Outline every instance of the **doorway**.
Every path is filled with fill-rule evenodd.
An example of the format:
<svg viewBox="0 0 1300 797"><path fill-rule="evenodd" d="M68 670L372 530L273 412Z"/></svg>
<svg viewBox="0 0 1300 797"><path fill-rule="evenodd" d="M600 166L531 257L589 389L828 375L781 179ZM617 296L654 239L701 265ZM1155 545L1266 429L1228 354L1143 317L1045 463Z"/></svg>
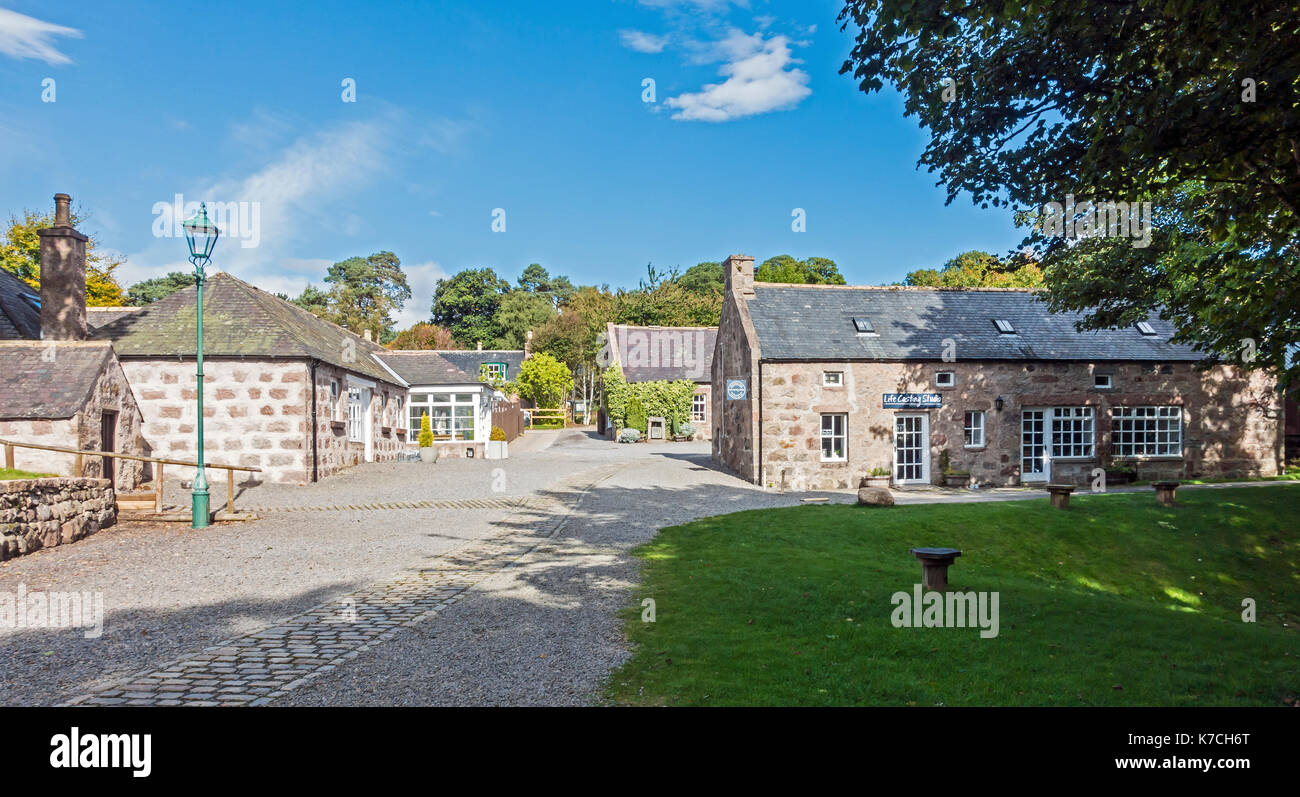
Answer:
<svg viewBox="0 0 1300 797"><path fill-rule="evenodd" d="M1047 447L1047 422L1046 411L1042 409L1027 409L1022 411L1022 435L1021 476L1022 482L1046 482L1050 480L1050 460Z"/></svg>
<svg viewBox="0 0 1300 797"><path fill-rule="evenodd" d="M116 430L118 413L114 411L101 411L100 451L116 452ZM101 477L108 479L113 490L116 491L115 466L115 457L101 457Z"/></svg>
<svg viewBox="0 0 1300 797"><path fill-rule="evenodd" d="M895 417L895 482L901 484L930 483L930 462L928 420L928 414L900 414Z"/></svg>

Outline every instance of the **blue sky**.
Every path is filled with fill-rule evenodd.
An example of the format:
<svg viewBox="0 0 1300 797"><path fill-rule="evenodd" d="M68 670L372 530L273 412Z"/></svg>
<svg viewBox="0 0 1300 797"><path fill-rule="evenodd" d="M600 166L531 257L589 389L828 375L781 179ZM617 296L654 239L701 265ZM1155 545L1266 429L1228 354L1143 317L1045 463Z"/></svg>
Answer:
<svg viewBox="0 0 1300 797"><path fill-rule="evenodd" d="M964 195L948 207L932 176L914 167L926 139L893 93L865 96L838 70L852 43L835 22L840 3L817 0L589 0L585 2L411 3L274 2L209 4L0 2L0 213L50 208L54 192L65 191L93 218L84 230L127 258L123 283L187 267L183 240L157 236L160 202L257 202L258 219L218 245L213 264L264 288L294 294L336 260L388 248L399 255L410 276L415 297L399 319L405 324L426 317L435 279L466 267L490 266L511 280L531 261L581 282L634 287L648 264L685 267L732 253L831 257L851 283L884 283L973 247L1003 253L1021 240L1007 212L976 209ZM806 232L790 228L795 207L806 212ZM354 79L356 102L343 102L343 82ZM505 232L493 232L494 210L504 210ZM646 78L654 80L655 102L644 102Z"/></svg>

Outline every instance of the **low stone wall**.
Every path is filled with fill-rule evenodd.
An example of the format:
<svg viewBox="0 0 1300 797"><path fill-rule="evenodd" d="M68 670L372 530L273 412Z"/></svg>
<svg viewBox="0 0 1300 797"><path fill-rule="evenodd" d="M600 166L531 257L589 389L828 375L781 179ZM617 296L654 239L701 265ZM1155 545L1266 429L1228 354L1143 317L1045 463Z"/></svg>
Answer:
<svg viewBox="0 0 1300 797"><path fill-rule="evenodd" d="M115 496L108 480L84 478L42 478L38 479L0 481L0 562L40 549L76 541L116 522Z"/></svg>

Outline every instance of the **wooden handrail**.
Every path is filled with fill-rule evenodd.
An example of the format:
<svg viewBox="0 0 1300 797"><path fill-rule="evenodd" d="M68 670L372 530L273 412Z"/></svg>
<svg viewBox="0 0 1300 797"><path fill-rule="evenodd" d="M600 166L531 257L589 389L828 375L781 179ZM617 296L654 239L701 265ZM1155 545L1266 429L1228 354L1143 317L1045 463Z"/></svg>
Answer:
<svg viewBox="0 0 1300 797"><path fill-rule="evenodd" d="M163 510L164 465L172 465L198 467L198 462L184 461L111 452L73 449L0 439L0 444L4 447L6 468L14 469L14 447L20 447L75 455L74 471L79 478L82 471L83 457L88 456L108 457L153 463L159 465L156 479L158 486L155 492L155 512L160 514ZM262 472L259 467L223 465L212 463L204 463L204 468L227 469L227 511L233 513L234 487L233 471Z"/></svg>

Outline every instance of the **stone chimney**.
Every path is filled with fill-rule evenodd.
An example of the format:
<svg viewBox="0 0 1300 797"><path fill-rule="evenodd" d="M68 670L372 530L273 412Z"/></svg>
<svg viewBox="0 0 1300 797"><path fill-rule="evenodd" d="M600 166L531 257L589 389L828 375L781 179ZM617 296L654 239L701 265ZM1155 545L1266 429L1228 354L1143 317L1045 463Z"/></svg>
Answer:
<svg viewBox="0 0 1300 797"><path fill-rule="evenodd" d="M39 230L41 271L40 284L42 339L47 340L81 340L88 337L86 306L86 245L88 238L73 228L70 216L71 196L60 193L55 195L55 218L52 227Z"/></svg>
<svg viewBox="0 0 1300 797"><path fill-rule="evenodd" d="M368 342L372 342L372 333L369 327L363 330L363 336L364 340Z"/></svg>
<svg viewBox="0 0 1300 797"><path fill-rule="evenodd" d="M528 359L531 355L532 341L534 334L532 330L528 330L526 333L523 349L524 353L524 359Z"/></svg>
<svg viewBox="0 0 1300 797"><path fill-rule="evenodd" d="M738 254L731 254L723 263L725 284L728 291L750 299L754 294L754 277L753 256Z"/></svg>
<svg viewBox="0 0 1300 797"><path fill-rule="evenodd" d="M478 351L482 351L483 349L482 340L478 340L476 346L476 350Z"/></svg>

